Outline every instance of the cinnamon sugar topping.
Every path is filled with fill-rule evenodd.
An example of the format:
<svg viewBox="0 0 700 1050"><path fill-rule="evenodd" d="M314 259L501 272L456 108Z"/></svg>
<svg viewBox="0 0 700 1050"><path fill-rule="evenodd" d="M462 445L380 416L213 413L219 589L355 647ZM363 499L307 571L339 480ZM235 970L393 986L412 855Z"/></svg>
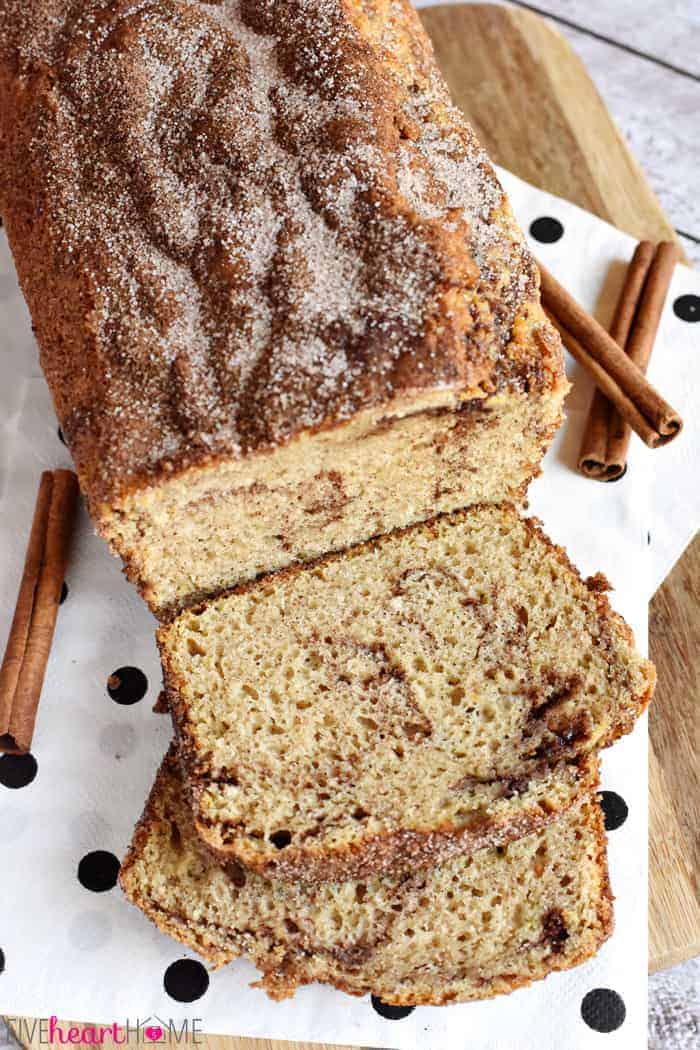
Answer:
<svg viewBox="0 0 700 1050"><path fill-rule="evenodd" d="M403 392L445 386L491 390L516 314L534 294L533 268L494 174L467 124L450 102L415 14L400 0L219 0L5 0L0 11L0 63L19 92L19 113L3 161L22 173L42 293L56 302L54 311L36 325L48 377L73 372L72 389L58 395L59 414L77 460L105 496L133 477L222 452L238 456L284 441L302 429L327 425ZM17 196L17 186L1 186L0 200Z"/></svg>

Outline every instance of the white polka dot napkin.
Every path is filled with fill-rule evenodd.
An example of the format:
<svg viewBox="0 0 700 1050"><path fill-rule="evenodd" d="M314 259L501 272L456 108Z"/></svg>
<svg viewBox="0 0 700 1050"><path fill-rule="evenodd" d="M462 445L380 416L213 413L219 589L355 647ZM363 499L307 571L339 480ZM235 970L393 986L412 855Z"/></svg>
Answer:
<svg viewBox="0 0 700 1050"><path fill-rule="evenodd" d="M644 1045L646 1020L646 724L605 755L604 778L610 823L609 852L617 922L615 933L596 959L573 971L489 1002L435 1008L419 1007L397 1020L380 1016L368 999L352 999L323 986L301 989L294 1000L275 1005L250 984L256 973L245 960L206 976L192 954L154 929L114 887L115 872L169 739L169 720L150 711L161 685L152 619L83 515L48 670L31 759L0 764L0 1012L13 1016L66 1018L158 1030L187 1021L206 1032L413 1050L566 1050L639 1048ZM633 438L626 478L610 486L586 480L573 470L591 389L588 379L569 361L574 388L568 403L568 419L546 460L544 474L531 488L531 509L543 519L550 537L566 546L585 575L602 569L616 586L612 599L645 645L647 599L693 533L700 515L697 479L698 439L690 424L700 396L696 379L700 329L692 320L700 278L680 267L673 282L651 373L669 401L685 415L688 426L677 443L652 454ZM0 240L0 327L4 382L0 388L1 539L0 640L5 638L10 621L40 470L70 463L37 362L29 324L3 236ZM633 240L569 205L503 174L521 224L532 229L550 243L532 243L537 253L581 302L607 320Z"/></svg>

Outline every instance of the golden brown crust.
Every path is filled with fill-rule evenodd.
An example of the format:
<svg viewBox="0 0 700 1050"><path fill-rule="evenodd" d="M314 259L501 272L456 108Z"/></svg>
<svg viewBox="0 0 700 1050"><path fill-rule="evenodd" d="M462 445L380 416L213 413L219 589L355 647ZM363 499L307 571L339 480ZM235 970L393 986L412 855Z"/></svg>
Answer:
<svg viewBox="0 0 700 1050"><path fill-rule="evenodd" d="M589 959L612 934L614 927L613 895L611 890L607 858L605 829L602 812L598 811L592 817L596 840L596 865L599 871L600 883L597 905L597 931L595 944L566 957L549 955L546 972L530 976L505 974L485 987L479 998L488 999L528 986L548 973L572 969ZM297 988L314 981L315 977L303 957L287 953L283 967L275 967L267 971L257 985L264 988L271 998L281 1000L293 996ZM446 1005L459 1000L453 990L440 994L417 996L414 992L393 994L383 991L381 1001L394 1006ZM335 973L327 980L337 989L351 995L362 996L372 992L371 986L359 987ZM258 966L263 967L259 960Z"/></svg>
<svg viewBox="0 0 700 1050"><path fill-rule="evenodd" d="M159 801L177 764L172 744L162 762L146 801L142 814L137 823L126 855L120 867L119 878L120 886L129 899L147 915L155 925L165 933L184 943L191 945L198 953L215 967L225 965L243 952L234 949L232 938L230 950L223 950L207 938L204 928L158 906L154 901L142 893L134 870L147 843L153 826L158 819Z"/></svg>
<svg viewBox="0 0 700 1050"><path fill-rule="evenodd" d="M552 542L543 530L541 521L534 516L529 518L522 518L526 528L546 545L553 556L589 590L595 597L601 636L606 640L616 635L630 644L634 643L633 633L624 619L611 606L606 592L613 588L601 572L584 579L578 569L571 561L565 548ZM618 720L610 727L610 731L595 744L598 749L609 747L620 737L629 733L637 720L646 710L652 699L656 684L656 666L646 658L642 663L645 686L642 692L636 695L627 709L621 711Z"/></svg>
<svg viewBox="0 0 700 1050"><path fill-rule="evenodd" d="M163 688L158 695L152 709L153 713L162 714L168 714L170 709L166 692Z"/></svg>
<svg viewBox="0 0 700 1050"><path fill-rule="evenodd" d="M427 39L409 3L350 0L282 0L204 5L191 0L159 0L135 7L124 0L5 0L0 18L0 204L61 423L95 517L119 495L195 466L273 449L299 434L337 425L362 409L433 388L472 390L477 397L503 386L525 391L563 387L561 350L538 305L537 272L487 160L462 117L450 104Z"/></svg>
<svg viewBox="0 0 700 1050"><path fill-rule="evenodd" d="M244 835L225 842L218 827L212 829L202 817L199 800L206 787L206 778L182 693L186 683L174 668L167 642L172 625L162 625L157 634L167 696L187 788L195 815L195 827L208 848L222 859L233 857L261 875L311 884L342 878L360 878L407 863L416 867L434 864L457 854L510 841L549 823L558 814L545 811L534 801L518 823L501 825L490 818L483 826L400 829L378 835L357 831L355 841L329 850L313 844L291 846L265 857L246 843ZM612 609L599 577L585 581L562 547L550 541L535 518L520 519L529 533L543 543L550 554L578 581L585 585L595 600L602 644L609 649L616 636L629 643L632 633L623 619ZM553 770L558 766L581 781L567 805L592 792L594 760L585 754L592 747L586 734L559 742L558 749L540 757L539 768ZM644 689L616 711L617 716L605 735L594 740L596 749L606 747L631 730L652 699L656 677L653 663L642 660ZM291 566L264 578L269 581L283 581L344 558L344 551L327 555L308 564ZM418 529L436 538L441 518L394 531L395 538ZM260 581L248 581L219 596L246 594L260 586ZM375 549L388 538L379 537L353 547L354 554ZM477 506L444 517L467 519L481 509ZM187 611L196 614L207 608L207 601Z"/></svg>
<svg viewBox="0 0 700 1050"><path fill-rule="evenodd" d="M194 818L194 826L207 848L224 863L235 854L236 860L263 877L292 881L300 879L310 885L330 881L365 878L390 871L412 870L441 863L458 855L468 855L480 849L497 847L537 831L557 820L559 816L595 792L597 783L597 767L594 761L584 756L570 766L559 762L563 781L571 780L570 792L559 809L545 809L535 800L514 819L502 815L498 818L484 816L467 826L445 824L431 829L397 829L363 837L331 852L311 846L289 847L271 860L265 860L240 837L234 844L220 845L205 820ZM199 812L198 799L201 789L189 780L188 791L194 813ZM178 736L180 753L184 747Z"/></svg>
<svg viewBox="0 0 700 1050"><path fill-rule="evenodd" d="M444 980L420 993L420 981L392 987L393 977L381 975L382 988L377 988L355 946L344 952L339 944L335 949L321 938L300 939L297 923L304 921L294 906L310 907L316 923L328 905L326 890L317 898L308 890L298 899L284 889L285 920L273 919L274 884L258 879L252 892L266 899L259 931L249 929L251 899L242 907L237 902L236 889L225 891L219 880L217 892L231 898L230 906L219 912L216 923L207 918L204 903L211 891L200 899L194 882L185 898L174 892L177 906L164 906L148 886L143 858L152 835L157 839L159 827L167 826L160 849L175 850L178 870L202 871L211 861L191 864L200 845L184 829L185 811L176 794L181 788L175 751L172 746L162 765L121 872L120 880L125 893L162 931L189 945L216 967L242 954L250 956L263 974L259 983L274 1000L289 997L301 986L320 979L353 996L379 991L384 1002L397 1005L440 1005L465 999L488 998L522 987L555 971L576 966L595 953L612 931L612 898L609 885L602 814L598 805L586 804L584 821L588 837L594 839L594 850L582 845L581 863L588 863L587 874L580 886L582 908L593 908L595 919L586 920L586 934L573 950L564 926L565 951L557 949L561 928L556 911L553 932L543 923L541 940L549 942L552 948L539 955L537 941L523 940L522 953L536 952L523 966L521 973L513 973L513 961L501 974L493 972L482 979L455 958L455 973L450 973L445 943L441 947ZM405 892L425 893L422 879L412 891L409 882L395 884L386 903L399 905ZM161 864L169 871L171 859L156 850L145 863L153 874ZM181 827L175 846L167 829L174 821ZM377 945L390 943L391 931L378 932ZM286 925L289 936L278 935Z"/></svg>

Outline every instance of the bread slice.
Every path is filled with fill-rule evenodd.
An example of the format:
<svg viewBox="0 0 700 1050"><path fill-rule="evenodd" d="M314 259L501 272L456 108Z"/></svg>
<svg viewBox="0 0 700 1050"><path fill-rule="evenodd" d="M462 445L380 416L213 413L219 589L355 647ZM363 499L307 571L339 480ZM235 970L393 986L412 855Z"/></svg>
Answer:
<svg viewBox="0 0 700 1050"><path fill-rule="evenodd" d="M85 0L4 0L0 5L0 207L56 408L93 519L159 616L246 579L477 501L520 500L558 426L567 386L559 337L540 309L538 270L491 164L461 112L452 104L426 34L408 0L287 0L283 2L167 0L142 5Z"/></svg>
<svg viewBox="0 0 700 1050"><path fill-rule="evenodd" d="M576 965L593 955L613 927L601 813L597 803L589 799L543 830L500 848L487 849L402 878L375 877L363 882L328 883L315 887L268 881L235 865L220 866L196 835L184 796L178 763L172 748L161 768L120 875L123 891L159 928L189 946L217 967L245 954L263 973L261 983L272 998L287 998L301 985L320 980L357 996L371 992L390 1004L436 1004L491 997Z"/></svg>
<svg viewBox="0 0 700 1050"><path fill-rule="evenodd" d="M654 668L636 652L631 631L609 607L601 577L583 582L561 549L551 545L534 521L523 520L510 506L484 506L399 531L305 567L286 570L184 613L158 632L165 679L199 834L211 848L264 875L309 881L365 876L401 865L428 863L524 834L571 804L591 777L570 762L628 732L652 696Z"/></svg>

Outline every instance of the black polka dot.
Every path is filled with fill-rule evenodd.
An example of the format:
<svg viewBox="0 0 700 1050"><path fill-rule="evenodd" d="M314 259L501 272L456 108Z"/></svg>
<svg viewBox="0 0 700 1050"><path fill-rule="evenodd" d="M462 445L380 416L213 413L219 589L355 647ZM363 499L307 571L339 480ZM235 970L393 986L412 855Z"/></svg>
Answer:
<svg viewBox="0 0 700 1050"><path fill-rule="evenodd" d="M21 755L5 754L0 758L0 783L6 787L16 789L29 785L34 779L37 772L37 761L31 753Z"/></svg>
<svg viewBox="0 0 700 1050"><path fill-rule="evenodd" d="M600 803L604 814L605 829L608 831L614 830L621 826L627 818L628 814L628 807L624 799L616 793L611 791L604 791L599 794Z"/></svg>
<svg viewBox="0 0 700 1050"><path fill-rule="evenodd" d="M693 294L687 294L677 297L673 304L673 310L677 317L684 321L692 323L700 321L700 296Z"/></svg>
<svg viewBox="0 0 700 1050"><path fill-rule="evenodd" d="M59 426L57 430L57 433L58 437L62 444L66 444L65 438L62 430L60 426Z"/></svg>
<svg viewBox="0 0 700 1050"><path fill-rule="evenodd" d="M412 1013L415 1008L414 1006L395 1006L384 1003L379 997L372 995L371 1002L374 1009L381 1017L391 1020L400 1020Z"/></svg>
<svg viewBox="0 0 700 1050"><path fill-rule="evenodd" d="M164 986L167 993L174 999L180 1002L192 1002L202 997L208 989L209 983L209 976L205 968L200 962L189 959L181 959L169 965L164 976Z"/></svg>
<svg viewBox="0 0 700 1050"><path fill-rule="evenodd" d="M142 699L148 688L147 678L141 670L134 667L126 666L118 669L109 676L107 683L107 690L111 698L116 702L123 705L133 704Z"/></svg>
<svg viewBox="0 0 700 1050"><path fill-rule="evenodd" d="M593 1030L604 1033L616 1030L623 1024L626 1016L626 1010L624 1002L618 993L611 989L597 988L587 993L581 1004L581 1014L586 1024Z"/></svg>
<svg viewBox="0 0 700 1050"><path fill-rule="evenodd" d="M4 953L1 948L0 951L0 974L4 971L5 967L5 958Z"/></svg>
<svg viewBox="0 0 700 1050"><path fill-rule="evenodd" d="M59 604L63 604L68 596L69 591L67 583L64 581L62 585L59 601Z"/></svg>
<svg viewBox="0 0 700 1050"><path fill-rule="evenodd" d="M624 478L627 473L628 469L628 465L626 462L622 471L619 475L608 478L605 479L605 483L614 483L620 481Z"/></svg>
<svg viewBox="0 0 700 1050"><path fill-rule="evenodd" d="M530 226L529 232L532 237L539 242L547 244L557 242L563 236L564 228L561 222L555 218L548 216L544 216L533 221Z"/></svg>
<svg viewBox="0 0 700 1050"><path fill-rule="evenodd" d="M86 854L81 860L78 866L78 879L85 888L94 892L102 892L112 889L116 884L120 866L119 861L113 853L101 850L97 850Z"/></svg>

